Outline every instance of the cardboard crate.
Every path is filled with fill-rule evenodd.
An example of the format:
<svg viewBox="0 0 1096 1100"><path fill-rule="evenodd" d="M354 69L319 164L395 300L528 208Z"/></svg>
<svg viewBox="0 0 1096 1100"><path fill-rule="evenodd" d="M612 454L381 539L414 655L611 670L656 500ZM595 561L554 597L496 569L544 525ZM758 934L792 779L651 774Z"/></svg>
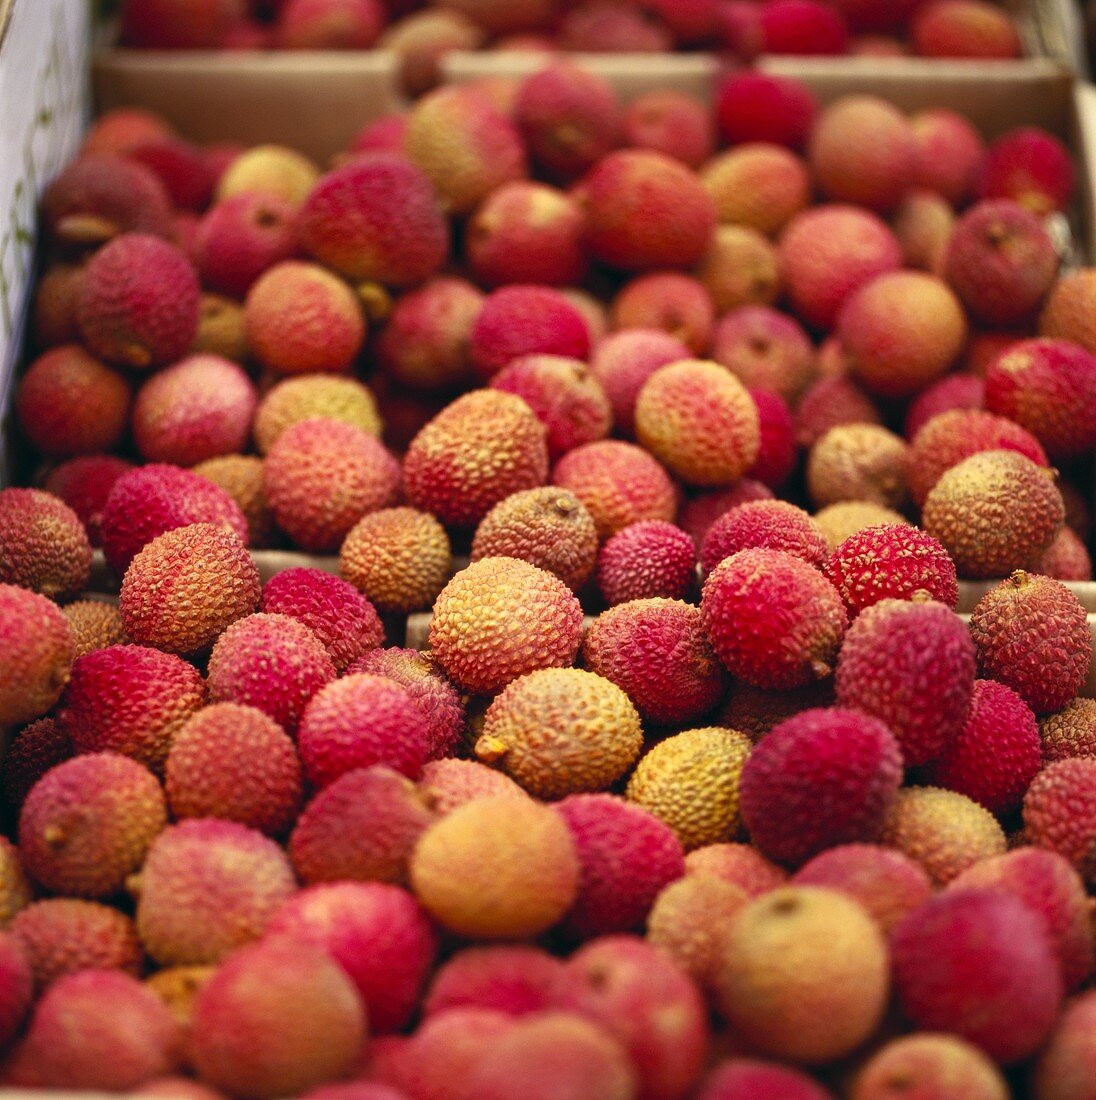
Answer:
<svg viewBox="0 0 1096 1100"><path fill-rule="evenodd" d="M136 104L161 113L183 134L200 143L232 139L249 144L272 142L292 146L322 162L342 150L364 124L401 106L397 56L385 51L152 51L113 47L117 27L105 27L91 67L97 109ZM764 58L761 67L798 74L804 67L832 73L860 72L866 81L880 77L894 85L951 80L954 71L973 81L1046 73L1084 73L1084 38L1073 0L1004 0L1018 22L1028 57L1014 62L940 62L924 59ZM674 85L700 93L711 84L706 73L717 65L711 53L571 55L610 74L627 97L627 87L644 85L648 72L674 74ZM475 63L453 54L457 71L467 65L501 66L515 72L543 65L543 54L474 53Z"/></svg>

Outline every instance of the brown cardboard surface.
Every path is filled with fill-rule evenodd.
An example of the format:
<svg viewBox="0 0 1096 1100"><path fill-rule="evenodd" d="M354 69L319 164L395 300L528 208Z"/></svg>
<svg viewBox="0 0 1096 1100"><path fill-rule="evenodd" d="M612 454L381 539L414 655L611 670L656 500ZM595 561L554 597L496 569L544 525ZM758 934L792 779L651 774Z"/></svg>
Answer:
<svg viewBox="0 0 1096 1100"><path fill-rule="evenodd" d="M249 145L269 143L286 144L322 162L343 149L366 123L399 108L396 55L384 51L324 52L215 53L204 51L144 51L119 49L102 51L93 59L92 78L97 110L133 104L159 112L189 139L201 143L236 141Z"/></svg>

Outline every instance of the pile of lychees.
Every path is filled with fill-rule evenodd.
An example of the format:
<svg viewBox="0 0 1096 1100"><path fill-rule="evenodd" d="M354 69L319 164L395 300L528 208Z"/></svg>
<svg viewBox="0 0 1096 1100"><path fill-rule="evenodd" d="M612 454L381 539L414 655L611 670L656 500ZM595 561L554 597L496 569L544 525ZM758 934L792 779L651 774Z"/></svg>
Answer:
<svg viewBox="0 0 1096 1100"><path fill-rule="evenodd" d="M385 0L122 0L120 44L135 48L244 51L275 50L385 50L397 55L404 88L414 96L438 84L441 61L450 52L486 49L550 54L559 51L601 53L657 54L677 50L713 50L746 62L759 55L868 56L882 60L910 55L936 59L1008 60L1022 57L1025 46L1011 6L988 0Z"/></svg>
<svg viewBox="0 0 1096 1100"><path fill-rule="evenodd" d="M986 141L954 111L904 115L881 98L851 96L821 108L801 83L747 72L724 80L713 113L680 92L651 92L624 108L601 79L557 61L526 79L440 89L375 124L327 171L283 147L198 149L138 110L106 115L45 194L41 219L51 255L34 304L35 357L19 381L15 413L40 487L0 490L0 810L0 1084L177 1096L383 1100L808 1100L830 1097L1091 1100L1096 1073L1091 889L1096 885L1096 700L1085 697L1094 642L1074 581L1091 580L1086 496L1096 444L1096 268L1062 272L1058 247L1073 191L1070 153L1051 133L1026 128ZM261 578L251 547L329 555ZM86 598L95 547L118 582L118 599ZM957 613L962 579L987 579L966 623Z"/></svg>

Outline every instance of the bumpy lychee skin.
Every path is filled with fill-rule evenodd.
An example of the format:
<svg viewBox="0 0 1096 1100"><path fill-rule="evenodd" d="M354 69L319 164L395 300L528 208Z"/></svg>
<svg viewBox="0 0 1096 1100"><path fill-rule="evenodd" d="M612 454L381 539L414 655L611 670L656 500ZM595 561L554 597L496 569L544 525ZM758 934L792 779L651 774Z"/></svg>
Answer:
<svg viewBox="0 0 1096 1100"><path fill-rule="evenodd" d="M530 1100L546 1100L555 1095L603 1097L607 1100L632 1100L637 1094L637 1074L622 1045L614 1040L608 1031L576 1013L555 1011L515 1023L487 1045L487 1053L473 1064L463 1097L479 1097L483 1100L504 1100L517 1090Z"/></svg>
<svg viewBox="0 0 1096 1100"><path fill-rule="evenodd" d="M557 807L571 831L581 866L578 895L566 918L566 926L585 938L631 931L641 926L658 894L671 882L685 875L682 845L670 827L642 808L610 794L586 794L567 797Z"/></svg>
<svg viewBox="0 0 1096 1100"><path fill-rule="evenodd" d="M984 407L985 382L981 376L963 371L950 374L929 386L910 403L906 415L903 434L908 441L913 441L925 425L943 413L958 410L980 409Z"/></svg>
<svg viewBox="0 0 1096 1100"><path fill-rule="evenodd" d="M166 532L152 540L131 562L123 579L119 604L126 634L135 642L180 654L193 654L207 649L231 623L257 609L262 592L258 572L244 544L233 534L205 522Z"/></svg>
<svg viewBox="0 0 1096 1100"><path fill-rule="evenodd" d="M723 78L717 90L716 117L723 138L731 144L754 141L769 141L795 149L803 145L812 129L817 111L817 103L813 94L807 86L792 78L746 70Z"/></svg>
<svg viewBox="0 0 1096 1100"><path fill-rule="evenodd" d="M958 220L945 256L943 276L975 317L990 324L1004 326L1021 322L1032 315L1042 302L1057 274L1059 261L1051 239L1037 217L1010 199L979 202Z"/></svg>
<svg viewBox="0 0 1096 1100"><path fill-rule="evenodd" d="M453 401L413 438L404 460L404 486L411 504L435 515L442 523L468 527L477 524L496 504L514 492L535 487L544 483L548 472L547 437L545 429L524 401L514 395L491 391L475 391Z"/></svg>
<svg viewBox="0 0 1096 1100"><path fill-rule="evenodd" d="M956 1036L940 1033L920 1033L892 1039L875 1052L859 1070L852 1084L849 1100L888 1100L904 1093L927 1097L963 1096L971 1100L1008 1100L1010 1089L1000 1070L979 1048Z"/></svg>
<svg viewBox="0 0 1096 1100"><path fill-rule="evenodd" d="M798 452L795 421L788 403L779 394L766 389L751 387L748 392L758 410L761 441L758 454L748 473L752 479L756 479L771 487L783 487L797 466Z"/></svg>
<svg viewBox="0 0 1096 1100"><path fill-rule="evenodd" d="M898 269L902 263L901 246L891 230L876 215L857 207L832 203L805 211L795 217L782 232L779 245L781 266L787 293L799 316L815 327L831 328L844 302L853 292L878 275Z"/></svg>
<svg viewBox="0 0 1096 1100"><path fill-rule="evenodd" d="M517 357L491 377L491 388L515 394L526 402L545 426L550 459L554 461L575 447L606 437L612 426L612 416L609 402L601 384L582 361L561 356L536 354Z"/></svg>
<svg viewBox="0 0 1096 1100"><path fill-rule="evenodd" d="M1012 199L1040 216L1067 209L1073 186L1073 172L1070 154L1066 146L1052 134L1037 127L1021 127L1004 135L991 144L981 167L978 183L979 199Z"/></svg>
<svg viewBox="0 0 1096 1100"><path fill-rule="evenodd" d="M222 703L207 707L187 721L172 742L165 769L165 790L175 819L209 817L235 821L271 835L283 835L295 818L301 802L301 768L291 739L275 721L254 707L231 703Z"/></svg>
<svg viewBox="0 0 1096 1100"><path fill-rule="evenodd" d="M888 935L904 916L925 902L933 894L933 884L926 871L903 853L874 844L851 843L827 849L806 862L793 877L793 883L828 888L846 894L859 903Z"/></svg>
<svg viewBox="0 0 1096 1100"><path fill-rule="evenodd" d="M332 419L350 424L371 435L380 437L382 430L382 423L373 394L364 384L353 378L323 374L310 374L281 380L263 395L256 410L253 431L256 446L261 454L266 454L285 430L304 420L319 418Z"/></svg>
<svg viewBox="0 0 1096 1100"><path fill-rule="evenodd" d="M265 270L293 256L297 250L297 213L294 206L278 196L250 190L218 202L203 217L197 232L198 265L204 282L213 289L242 299L250 287Z"/></svg>
<svg viewBox="0 0 1096 1100"><path fill-rule="evenodd" d="M10 488L0 490L0 583L18 585L53 599L71 599L87 586L91 565L91 547L85 530L75 512L59 498L50 493L38 489Z"/></svg>
<svg viewBox="0 0 1096 1100"><path fill-rule="evenodd" d="M676 834L686 850L727 840L740 830L739 783L744 764L751 750L749 738L740 732L718 727L705 727L678 733L657 744L641 758L628 783L626 797L665 822Z"/></svg>
<svg viewBox="0 0 1096 1100"><path fill-rule="evenodd" d="M885 273L861 288L845 302L839 317L838 333L852 373L872 392L885 397L908 397L943 375L957 358L966 341L967 327L963 309L957 297L942 280L932 275L916 272Z"/></svg>
<svg viewBox="0 0 1096 1100"><path fill-rule="evenodd" d="M30 789L54 766L71 758L75 754L71 742L59 729L54 718L42 718L23 727L10 741L5 750L4 768L0 773L0 792L8 809L16 817ZM5 901L7 907L16 904L17 900ZM17 856L9 852L10 857L17 860ZM30 899L28 893L21 903Z"/></svg>
<svg viewBox="0 0 1096 1100"><path fill-rule="evenodd" d="M729 930L715 980L719 1007L735 1028L756 1050L802 1063L827 1063L850 1052L877 1029L888 1001L889 971L886 944L881 930L862 907L849 898L832 890L809 886L784 886L757 899L741 910Z"/></svg>
<svg viewBox="0 0 1096 1100"><path fill-rule="evenodd" d="M778 1064L757 1059L737 1057L718 1063L702 1081L695 1100L746 1100L751 1097L761 1100L774 1100L779 1097L783 1100L829 1100L831 1094L804 1073Z"/></svg>
<svg viewBox="0 0 1096 1100"><path fill-rule="evenodd" d="M696 354L705 354L710 344L715 315L715 304L707 289L698 278L675 272L659 271L635 277L626 283L617 294L611 303L611 323L615 330L646 328L663 330L681 340Z"/></svg>
<svg viewBox="0 0 1096 1100"><path fill-rule="evenodd" d="M169 1074L179 1067L181 1031L163 1002L133 976L111 970L91 969L64 976L47 991L36 1007L24 1039L12 1055L7 1079L16 1085L57 1090L127 1091L155 1077Z"/></svg>
<svg viewBox="0 0 1096 1100"><path fill-rule="evenodd" d="M1023 52L1022 42L1013 18L995 5L981 0L935 0L917 9L911 25L912 42L918 55L935 58L971 58L987 60L1019 58Z"/></svg>
<svg viewBox="0 0 1096 1100"><path fill-rule="evenodd" d="M740 888L750 897L759 896L783 884L787 879L787 872L761 855L754 847L740 843L716 843L693 850L686 855L686 874L691 875L712 875Z"/></svg>
<svg viewBox="0 0 1096 1100"><path fill-rule="evenodd" d="M948 889L994 887L1013 894L1042 917L1061 965L1063 979L1067 990L1077 989L1091 972L1093 964L1093 947L1089 916L1089 905L1083 881L1067 859L1056 853L1033 847L1023 846L998 857L982 860L953 880Z"/></svg>
<svg viewBox="0 0 1096 1100"><path fill-rule="evenodd" d="M394 154L377 153L359 157L319 178L300 210L299 230L302 246L317 260L355 282L374 282L396 287L416 284L439 270L448 252L448 231L429 181L411 162Z"/></svg>
<svg viewBox="0 0 1096 1100"><path fill-rule="evenodd" d="M1042 557L1037 567L1037 573L1062 581L1079 581L1085 582L1093 580L1093 566L1091 557L1080 537L1069 525L1063 527Z"/></svg>
<svg viewBox="0 0 1096 1100"><path fill-rule="evenodd" d="M807 512L785 501L762 501L746 502L725 513L714 522L705 536L699 561L705 573L709 573L724 559L744 549L759 548L778 550L792 554L815 566L821 566L829 553L822 532Z"/></svg>
<svg viewBox="0 0 1096 1100"><path fill-rule="evenodd" d="M710 1043L708 1016L700 992L680 967L667 954L634 936L619 935L603 937L580 948L567 963L570 981L564 995L565 1005L596 1023L623 1046L643 1083L636 1096L659 1100L688 1095L706 1060Z"/></svg>
<svg viewBox="0 0 1096 1100"><path fill-rule="evenodd" d="M49 457L61 458L112 450L120 443L125 431L132 396L130 386L121 374L102 363L76 344L65 343L46 352L31 363L21 379L16 397L16 409L20 428L37 450Z"/></svg>
<svg viewBox="0 0 1096 1100"><path fill-rule="evenodd" d="M353 674L329 684L314 695L305 709L298 732L298 750L308 778L317 787L324 787L350 770L382 763L416 779L428 751L429 729L425 714L406 689L393 680L368 674Z"/></svg>
<svg viewBox="0 0 1096 1100"><path fill-rule="evenodd" d="M449 539L443 527L432 514L405 507L397 507L373 512L362 517L348 534L340 549L339 566L341 575L383 612L409 613L429 608L451 574L451 557Z"/></svg>
<svg viewBox="0 0 1096 1100"><path fill-rule="evenodd" d="M575 591L579 590L593 572L598 550L598 537L593 518L576 495L562 488L544 487L514 493L496 505L477 526L470 555L473 561L492 556L505 556L519 558L555 574Z"/></svg>
<svg viewBox="0 0 1096 1100"><path fill-rule="evenodd" d="M587 217L587 244L594 257L613 267L629 271L690 267L702 258L716 223L715 205L695 173L679 162L661 154L645 150L620 150L603 157L580 184L578 195Z"/></svg>
<svg viewBox="0 0 1096 1100"><path fill-rule="evenodd" d="M696 269L696 277L708 294L717 313L753 306L772 306L782 291L782 278L776 246L755 230L745 226L718 225L710 240L708 249Z"/></svg>
<svg viewBox="0 0 1096 1100"><path fill-rule="evenodd" d="M696 554L691 537L682 529L661 521L644 521L628 526L610 537L602 547L597 560L597 582L602 595L610 606L634 600L653 598L684 599L693 591L696 579Z"/></svg>
<svg viewBox="0 0 1096 1100"><path fill-rule="evenodd" d="M1064 584L1043 576L1031 576L1019 570L981 598L971 614L971 634L978 649L981 674L1001 682L1019 694L1038 715L1058 711L1078 694L1087 678L1092 652L1092 641L1083 604Z"/></svg>
<svg viewBox="0 0 1096 1100"><path fill-rule="evenodd" d="M283 937L325 949L348 974L362 998L373 1033L393 1032L405 1026L420 997L437 950L437 937L426 914L403 888L383 883L334 883L315 885L295 895L281 909L267 928L267 940Z"/></svg>
<svg viewBox="0 0 1096 1100"><path fill-rule="evenodd" d="M138 450L147 461L167 463L188 467L216 456L241 452L246 449L257 399L254 385L238 365L218 356L203 355L188 357L157 373L142 386L135 401L131 427Z"/></svg>
<svg viewBox="0 0 1096 1100"><path fill-rule="evenodd" d="M989 680L977 680L966 722L930 767L930 774L937 785L965 794L999 816L1017 808L1029 784L1039 770L1041 762L1041 745L1035 717L1020 696L1002 684Z"/></svg>
<svg viewBox="0 0 1096 1100"><path fill-rule="evenodd" d="M840 652L835 675L838 705L858 709L881 720L895 734L906 766L922 765L937 757L962 729L971 701L975 671L975 649L967 630L947 605L933 600L884 599L865 609L852 624Z"/></svg>
<svg viewBox="0 0 1096 1100"><path fill-rule="evenodd" d="M611 85L601 76L584 70L566 61L560 60L548 64L522 81L514 103L514 116L532 160L550 176L567 180L582 174L613 149L619 140L620 114L616 95Z"/></svg>
<svg viewBox="0 0 1096 1100"><path fill-rule="evenodd" d="M583 661L588 668L623 688L645 720L661 725L686 723L701 717L713 708L725 690L726 677L703 631L699 609L680 600L653 598L624 602L599 615L589 627L583 638Z"/></svg>
<svg viewBox="0 0 1096 1100"><path fill-rule="evenodd" d="M397 298L376 343L377 362L398 382L418 390L433 391L447 390L467 383L472 376L468 344L473 325L484 300L484 294L464 279L441 276Z"/></svg>
<svg viewBox="0 0 1096 1100"><path fill-rule="evenodd" d="M286 940L274 940L247 947L233 954L202 989L195 1004L191 1045L193 1062L202 1079L231 1094L265 1098L299 1094L315 1086L349 1074L357 1065L367 1036L366 1014L354 985L343 969L324 950Z"/></svg>
<svg viewBox="0 0 1096 1100"><path fill-rule="evenodd" d="M760 426L757 409L744 386L723 367L712 361L686 360L659 368L640 389L635 408L636 433L640 443L689 484L715 486L733 483L753 465L760 447Z"/></svg>
<svg viewBox="0 0 1096 1100"><path fill-rule="evenodd" d="M840 501L818 510L813 517L824 537L831 554L848 538L873 526L900 524L909 524L902 515L887 507L868 501Z"/></svg>
<svg viewBox="0 0 1096 1100"><path fill-rule="evenodd" d="M133 463L112 455L96 454L76 457L54 467L46 478L43 487L46 492L59 498L73 510L83 526L92 547L100 547L102 543L101 520L106 501L116 481L125 473L133 468Z"/></svg>
<svg viewBox="0 0 1096 1100"><path fill-rule="evenodd" d="M427 759L432 760L449 756L463 737L466 719L460 695L440 670L432 656L412 649L375 649L356 660L347 670L351 674L362 673L381 676L392 680L404 687L419 704L425 714L429 730Z"/></svg>
<svg viewBox="0 0 1096 1100"><path fill-rule="evenodd" d="M838 591L852 617L885 599L910 600L918 590L925 592L933 599L954 609L958 600L958 584L955 564L939 539L906 523L869 526L845 539L832 553L824 564L823 572Z"/></svg>
<svg viewBox="0 0 1096 1100"><path fill-rule="evenodd" d="M801 159L787 149L772 143L752 142L739 145L709 161L702 170L701 179L715 201L720 223L749 226L769 236L774 235L796 214L808 205L810 198L810 183L806 168Z"/></svg>
<svg viewBox="0 0 1096 1100"><path fill-rule="evenodd" d="M115 751L136 760L160 775L173 737L206 702L206 686L198 670L179 657L142 645L119 645L99 649L76 659L58 716L59 727L71 740L78 753Z"/></svg>
<svg viewBox="0 0 1096 1100"><path fill-rule="evenodd" d="M815 370L814 350L803 328L791 317L769 307L757 305L746 305L731 311L721 318L715 332L713 357L725 366L747 386L773 390L789 401L794 401L813 378Z"/></svg>
<svg viewBox="0 0 1096 1100"><path fill-rule="evenodd" d="M617 685L595 673L574 668L542 668L511 681L489 705L474 750L478 759L498 766L537 798L550 799L570 794L606 790L632 767L642 747L642 729L637 711L625 693Z"/></svg>
<svg viewBox="0 0 1096 1100"><path fill-rule="evenodd" d="M943 543L961 576L972 578L1003 576L1016 569L1033 568L1056 537L1064 516L1064 506L1052 473L1015 452L996 450L976 454L945 472L927 496L922 513L924 529Z"/></svg>
<svg viewBox="0 0 1096 1100"><path fill-rule="evenodd" d="M72 896L95 898L117 893L128 875L139 867L153 839L166 825L166 809L162 789L153 775L139 763L114 753L91 753L68 760L49 770L33 787L23 803L19 820L19 849L23 865L38 883L50 890Z"/></svg>
<svg viewBox="0 0 1096 1100"><path fill-rule="evenodd" d="M645 92L626 106L621 121L624 142L628 147L646 148L677 159L696 170L711 157L715 146L714 122L705 106L696 97L671 89Z"/></svg>
<svg viewBox="0 0 1096 1100"><path fill-rule="evenodd" d="M515 283L488 294L470 332L468 354L477 374L487 381L518 357L533 354L560 356L585 361L590 348L589 329L579 310L555 288Z"/></svg>
<svg viewBox="0 0 1096 1100"><path fill-rule="evenodd" d="M1074 757L1096 756L1096 700L1077 697L1056 713L1041 719L1039 723L1043 749L1044 760L1048 762Z"/></svg>
<svg viewBox="0 0 1096 1100"><path fill-rule="evenodd" d="M714 522L733 508L750 501L774 499L773 490L763 483L750 477L745 477L729 487L701 492L682 502L677 521L678 525L690 533L698 550L702 548L704 538Z"/></svg>
<svg viewBox="0 0 1096 1100"><path fill-rule="evenodd" d="M200 294L197 276L191 263L181 252L158 237L134 233L121 236L99 250L88 263L82 280L77 308L77 317L82 337L95 354L111 362L139 369L161 366L180 358L188 351L199 326Z"/></svg>
<svg viewBox="0 0 1096 1100"><path fill-rule="evenodd" d="M20 1028L24 1018L32 1003L34 987L34 980L30 964L19 941L13 936L4 931L0 931L0 987L4 990L0 997L0 1049L5 1049Z"/></svg>
<svg viewBox="0 0 1096 1100"><path fill-rule="evenodd" d="M897 848L923 866L937 884L945 884L980 860L1003 854L1006 849L1006 839L999 823L988 810L964 795L937 787L907 787L899 791L883 828L881 843Z"/></svg>
<svg viewBox="0 0 1096 1100"><path fill-rule="evenodd" d="M1064 992L1059 966L1044 925L1040 918L1018 899L995 889L973 888L943 892L906 917L895 930L891 941L897 994L904 1013L921 1029L952 1032L980 1047L994 1060L1007 1064L1027 1057L1040 1047L1052 1027ZM970 975L967 981L955 981L958 974Z"/></svg>
<svg viewBox="0 0 1096 1100"><path fill-rule="evenodd" d="M294 260L287 260L270 268L259 277L249 290L244 306L244 316L249 348L264 367L283 375L322 372L342 373L349 370L362 347L366 333L366 321L359 301L349 286L339 277L321 266Z"/></svg>
<svg viewBox="0 0 1096 1100"><path fill-rule="evenodd" d="M893 508L899 508L906 500L905 469L907 446L901 437L878 424L866 423L847 423L832 427L813 443L808 454L806 469L807 490L811 500L819 507L843 500L866 500Z"/></svg>
<svg viewBox="0 0 1096 1100"><path fill-rule="evenodd" d="M325 49L367 49L376 42L384 22L385 14L381 6L373 0L288 0L280 9L274 34L276 43L280 48L294 50Z"/></svg>
<svg viewBox="0 0 1096 1100"><path fill-rule="evenodd" d="M848 624L847 614L835 587L803 559L779 550L746 549L720 562L706 580L702 591L701 606L705 629L720 660L732 675L758 687L787 689L802 686L828 675Z"/></svg>
<svg viewBox="0 0 1096 1100"><path fill-rule="evenodd" d="M639 447L620 440L606 440L584 445L568 453L551 470L551 483L573 492L592 515L600 538L604 539L631 524L645 520L673 521L677 503L674 485L666 471L651 454Z"/></svg>
<svg viewBox="0 0 1096 1100"><path fill-rule="evenodd" d="M955 207L970 199L985 149L985 142L970 121L955 111L944 109L930 109L914 114L910 120L916 145L915 164L915 181L918 187L936 192Z"/></svg>
<svg viewBox="0 0 1096 1100"><path fill-rule="evenodd" d="M110 153L105 152L82 156L63 169L42 195L42 218L51 236L65 247L74 248L98 245L129 232L152 234L167 240L172 238L172 204L162 182L144 166Z"/></svg>
<svg viewBox="0 0 1096 1100"><path fill-rule="evenodd" d="M796 439L800 446L810 447L834 427L845 425L881 425L883 417L877 405L860 386L845 376L823 376L810 385L796 406Z"/></svg>
<svg viewBox="0 0 1096 1100"><path fill-rule="evenodd" d="M1033 1081L1033 1095L1039 1100L1074 1097L1084 1100L1086 1091L1090 1092L1096 1055L1093 1039L1096 1020L1096 993L1086 991L1067 1003L1035 1067Z"/></svg>
<svg viewBox="0 0 1096 1100"><path fill-rule="evenodd" d="M1024 798L1023 817L1025 835L1032 843L1064 855L1090 884L1096 880L1094 849L1096 845L1096 815L1093 811L1091 792L1096 773L1096 759L1083 757L1061 760L1048 764L1033 780Z"/></svg>
<svg viewBox="0 0 1096 1100"><path fill-rule="evenodd" d="M107 561L117 574L123 574L136 554L155 537L173 529L197 523L214 524L246 541L248 534L247 523L239 507L226 491L193 472L165 464L151 464L122 472L116 478L102 507L100 518L103 548Z"/></svg>
<svg viewBox="0 0 1096 1100"><path fill-rule="evenodd" d="M271 447L264 464L264 491L278 525L303 549L315 552L336 551L344 537L365 513L395 504L400 482L400 464L378 439L353 425L325 418L303 420L286 429Z"/></svg>
<svg viewBox="0 0 1096 1100"><path fill-rule="evenodd" d="M284 851L272 840L257 831L234 822L209 818L182 821L164 830L152 845L136 879L129 885L138 895L136 920L140 937L150 956L161 965L188 965L218 962L236 948L260 936L275 913L297 887Z"/></svg>
<svg viewBox="0 0 1096 1100"><path fill-rule="evenodd" d="M525 176L527 167L524 147L515 123L492 103L490 99L475 87L446 87L430 92L416 103L409 116L404 141L405 154L429 181L448 213L461 214L471 211L497 187Z"/></svg>
<svg viewBox="0 0 1096 1100"><path fill-rule="evenodd" d="M819 187L833 200L853 203L880 211L887 211L895 206L914 178L915 139L907 118L890 103L873 96L849 95L828 106L822 113L811 135L808 158Z"/></svg>
<svg viewBox="0 0 1096 1100"><path fill-rule="evenodd" d="M907 456L906 472L907 484L911 496L918 507L923 507L929 492L945 472L972 455L987 450L1013 450L1041 466L1049 466L1046 454L1038 440L1028 431L1011 420L979 408L944 411L932 418L913 437Z"/></svg>
<svg viewBox="0 0 1096 1100"><path fill-rule="evenodd" d="M489 195L470 220L465 245L470 268L480 281L491 286L536 282L554 286L566 286L581 282L586 272L587 261L583 245L583 215L574 199L562 192L541 183L517 181L502 186Z"/></svg>
<svg viewBox="0 0 1096 1100"><path fill-rule="evenodd" d="M537 669L571 665L578 650L581 636L582 610L572 591L551 573L516 558L487 557L457 573L437 598L429 632L430 650L455 684L475 693L495 692L519 676Z"/></svg>
<svg viewBox="0 0 1096 1100"><path fill-rule="evenodd" d="M552 808L529 800L495 797L476 799L448 813L424 834L413 853L410 872L412 886L421 903L441 925L461 935L482 939L521 939L536 935L558 922L574 901L579 886L580 864L568 826Z"/></svg>
<svg viewBox="0 0 1096 1100"><path fill-rule="evenodd" d="M1091 305L1096 284L1093 267L1083 267L1064 272L1051 289L1039 319L1039 333L1045 337L1068 340L1081 345L1091 352L1096 353L1096 332L1091 323Z"/></svg>
<svg viewBox="0 0 1096 1100"><path fill-rule="evenodd" d="M805 711L776 726L752 751L743 769L740 793L743 819L754 844L765 854L780 863L797 864L836 844L876 840L902 777L902 754L894 736L880 720L849 710L830 708Z"/></svg>
<svg viewBox="0 0 1096 1100"><path fill-rule="evenodd" d="M423 1013L427 1018L465 1009L473 1009L503 1013L515 1018L558 1005L567 977L564 961L539 948L525 945L495 945L486 947L470 947L459 952L438 968L423 1003Z"/></svg>
<svg viewBox="0 0 1096 1100"><path fill-rule="evenodd" d="M1019 341L991 363L986 373L985 408L1019 424L1037 438L1052 460L1068 460L1078 458L1091 451L1096 445L1096 356L1080 345L1061 340L1035 339Z"/></svg>
<svg viewBox="0 0 1096 1100"><path fill-rule="evenodd" d="M301 622L311 630L325 647L337 672L341 672L354 661L382 644L384 639L383 627L373 605L353 586L325 571L317 568L296 567L282 571L268 581L263 588L262 607L263 612L288 616Z"/></svg>
<svg viewBox="0 0 1096 1100"><path fill-rule="evenodd" d="M71 898L50 898L27 905L9 925L9 931L20 944L32 970L36 987L41 992L65 974L87 969L115 969L139 976L143 961L143 951L132 920L116 908L99 903Z"/></svg>
<svg viewBox="0 0 1096 1100"><path fill-rule="evenodd" d="M443 815L460 806L477 799L489 797L524 799L530 797L518 784L501 772L475 761L449 757L428 762L424 767L418 789L429 806L435 813Z"/></svg>
<svg viewBox="0 0 1096 1100"><path fill-rule="evenodd" d="M436 818L410 780L389 768L379 765L368 768L349 771L319 792L301 813L290 837L288 848L296 875L305 883L351 880L393 882L405 881L409 858L417 840Z"/></svg>

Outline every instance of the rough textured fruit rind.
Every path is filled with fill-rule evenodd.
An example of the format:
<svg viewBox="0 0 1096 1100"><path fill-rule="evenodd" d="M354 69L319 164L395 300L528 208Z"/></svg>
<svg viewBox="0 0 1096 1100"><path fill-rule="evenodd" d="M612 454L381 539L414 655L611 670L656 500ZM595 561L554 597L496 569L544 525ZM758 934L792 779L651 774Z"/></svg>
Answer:
<svg viewBox="0 0 1096 1100"><path fill-rule="evenodd" d="M836 707L807 710L775 726L753 749L742 770L739 793L743 821L759 851L778 862L795 865L837 844L876 840L902 779L902 755L893 734L881 721L857 711Z"/></svg>
<svg viewBox="0 0 1096 1100"><path fill-rule="evenodd" d="M702 590L701 605L705 629L718 657L731 674L758 687L787 689L805 685L828 675L847 626L847 613L834 586L806 561L782 551L750 548L723 560L709 575Z"/></svg>
<svg viewBox="0 0 1096 1100"><path fill-rule="evenodd" d="M494 939L523 939L541 933L561 919L577 895L580 867L568 826L550 807L529 800L492 797L474 800L450 812L422 836L411 859L411 884L421 903L441 925L467 937Z"/></svg>
<svg viewBox="0 0 1096 1100"><path fill-rule="evenodd" d="M570 668L549 668L533 671L510 682L489 705L474 750L478 758L501 768L535 797L550 799L578 793L605 790L628 771L638 756L644 739L639 716L628 696L615 684L594 672Z"/></svg>
<svg viewBox="0 0 1096 1100"><path fill-rule="evenodd" d="M667 823L675 832L686 851L732 838L740 827L739 785L743 768L752 748L749 738L740 732L718 727L706 727L681 732L657 744L641 758L628 782L625 797Z"/></svg>
<svg viewBox="0 0 1096 1100"><path fill-rule="evenodd" d="M515 558L484 558L456 574L435 601L428 640L432 654L453 682L469 691L484 693L498 690L517 677L540 668L568 666L574 661L581 639L582 609L571 590L553 574Z"/></svg>

